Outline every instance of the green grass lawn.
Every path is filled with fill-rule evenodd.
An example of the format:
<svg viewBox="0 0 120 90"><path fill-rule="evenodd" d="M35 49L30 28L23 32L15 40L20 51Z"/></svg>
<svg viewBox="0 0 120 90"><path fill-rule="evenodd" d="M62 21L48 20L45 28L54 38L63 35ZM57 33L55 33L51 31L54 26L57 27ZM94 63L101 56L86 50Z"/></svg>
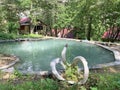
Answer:
<svg viewBox="0 0 120 90"><path fill-rule="evenodd" d="M34 34L22 35L10 34L4 33L0 33L0 40L15 39L20 38L41 38L45 36L42 35Z"/></svg>
<svg viewBox="0 0 120 90"><path fill-rule="evenodd" d="M26 75L24 76L17 72L13 73L15 74L10 74L1 72L0 75L0 90L120 90L120 73L93 73L91 72L87 82L83 85L69 85L65 82L61 81L59 81L56 79L54 79L46 78L34 75L33 76L29 75Z"/></svg>

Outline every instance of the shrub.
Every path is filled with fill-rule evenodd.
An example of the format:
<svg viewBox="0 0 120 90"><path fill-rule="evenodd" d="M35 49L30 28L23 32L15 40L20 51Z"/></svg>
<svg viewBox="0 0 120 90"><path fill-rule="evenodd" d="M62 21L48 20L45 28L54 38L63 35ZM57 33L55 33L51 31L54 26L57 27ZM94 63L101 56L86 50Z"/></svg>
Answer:
<svg viewBox="0 0 120 90"><path fill-rule="evenodd" d="M100 81L98 83L98 87L97 85L98 89L99 89L102 90L100 89L107 90L119 90L120 88L120 77L119 79L120 75L120 74L106 74L104 75L99 75Z"/></svg>
<svg viewBox="0 0 120 90"><path fill-rule="evenodd" d="M10 39L23 38L41 38L43 36L41 35L30 34L28 35L18 35L11 33L12 34L4 33L0 33L0 39L7 40L5 39Z"/></svg>
<svg viewBox="0 0 120 90"><path fill-rule="evenodd" d="M18 36L14 34L1 33L0 34L0 39L14 39Z"/></svg>

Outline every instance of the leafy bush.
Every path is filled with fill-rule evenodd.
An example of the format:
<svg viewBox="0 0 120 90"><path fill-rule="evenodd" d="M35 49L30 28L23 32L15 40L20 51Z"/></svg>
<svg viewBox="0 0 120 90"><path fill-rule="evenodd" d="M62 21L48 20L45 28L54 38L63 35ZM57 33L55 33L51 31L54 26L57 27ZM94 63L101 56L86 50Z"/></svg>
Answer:
<svg viewBox="0 0 120 90"><path fill-rule="evenodd" d="M107 74L105 75L101 76L103 75L99 76L100 77L100 81L98 83L98 87L97 85L98 89L109 90L120 90L120 77L119 79L120 75L120 74L116 74L110 75L111 74Z"/></svg>
<svg viewBox="0 0 120 90"><path fill-rule="evenodd" d="M107 74L91 74L89 78L87 83L85 85L86 88L92 90L119 90L120 88L120 80L119 76L120 78L120 73L118 74L113 74L107 73L109 74L105 73Z"/></svg>
<svg viewBox="0 0 120 90"><path fill-rule="evenodd" d="M19 37L26 38L41 38L43 36L41 35L34 34L31 34L27 35L22 35Z"/></svg>
<svg viewBox="0 0 120 90"><path fill-rule="evenodd" d="M14 39L18 36L14 34L1 33L0 34L0 39Z"/></svg>
<svg viewBox="0 0 120 90"><path fill-rule="evenodd" d="M23 38L40 38L44 36L41 35L32 34L26 35L18 35L11 33L12 34L4 33L0 33L0 39L7 40L5 39L10 39Z"/></svg>
<svg viewBox="0 0 120 90"><path fill-rule="evenodd" d="M13 22L8 22L8 32L11 33L17 34L18 33L19 23Z"/></svg>

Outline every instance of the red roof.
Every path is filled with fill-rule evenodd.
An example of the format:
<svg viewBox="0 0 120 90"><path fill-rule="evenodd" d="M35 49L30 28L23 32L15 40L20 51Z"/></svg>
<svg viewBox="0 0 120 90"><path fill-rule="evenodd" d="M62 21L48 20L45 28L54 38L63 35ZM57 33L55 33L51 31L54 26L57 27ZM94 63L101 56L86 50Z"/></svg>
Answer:
<svg viewBox="0 0 120 90"><path fill-rule="evenodd" d="M26 17L20 19L20 23L23 23L30 22L30 18Z"/></svg>

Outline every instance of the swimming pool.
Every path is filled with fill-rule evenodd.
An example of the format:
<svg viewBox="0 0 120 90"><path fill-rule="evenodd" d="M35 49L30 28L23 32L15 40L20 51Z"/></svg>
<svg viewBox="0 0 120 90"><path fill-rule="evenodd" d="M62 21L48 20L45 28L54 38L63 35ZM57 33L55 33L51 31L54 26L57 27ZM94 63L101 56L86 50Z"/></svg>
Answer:
<svg viewBox="0 0 120 90"><path fill-rule="evenodd" d="M88 66L91 67L93 67L99 64L101 64L113 62L115 61L115 58L113 52L104 48L101 47L94 44L78 41L74 40L64 39L48 39L46 40L35 41L31 41L13 42L6 42L0 43L0 53L9 54L15 55L15 56L19 57L20 61L20 62L15 65L15 68L21 71L47 71L51 70L50 66L50 62L54 59L58 57L61 57L61 52L65 44L68 44L68 47L66 55L67 59L68 62L72 62L73 58L77 56L81 56L85 57L88 62Z"/></svg>

